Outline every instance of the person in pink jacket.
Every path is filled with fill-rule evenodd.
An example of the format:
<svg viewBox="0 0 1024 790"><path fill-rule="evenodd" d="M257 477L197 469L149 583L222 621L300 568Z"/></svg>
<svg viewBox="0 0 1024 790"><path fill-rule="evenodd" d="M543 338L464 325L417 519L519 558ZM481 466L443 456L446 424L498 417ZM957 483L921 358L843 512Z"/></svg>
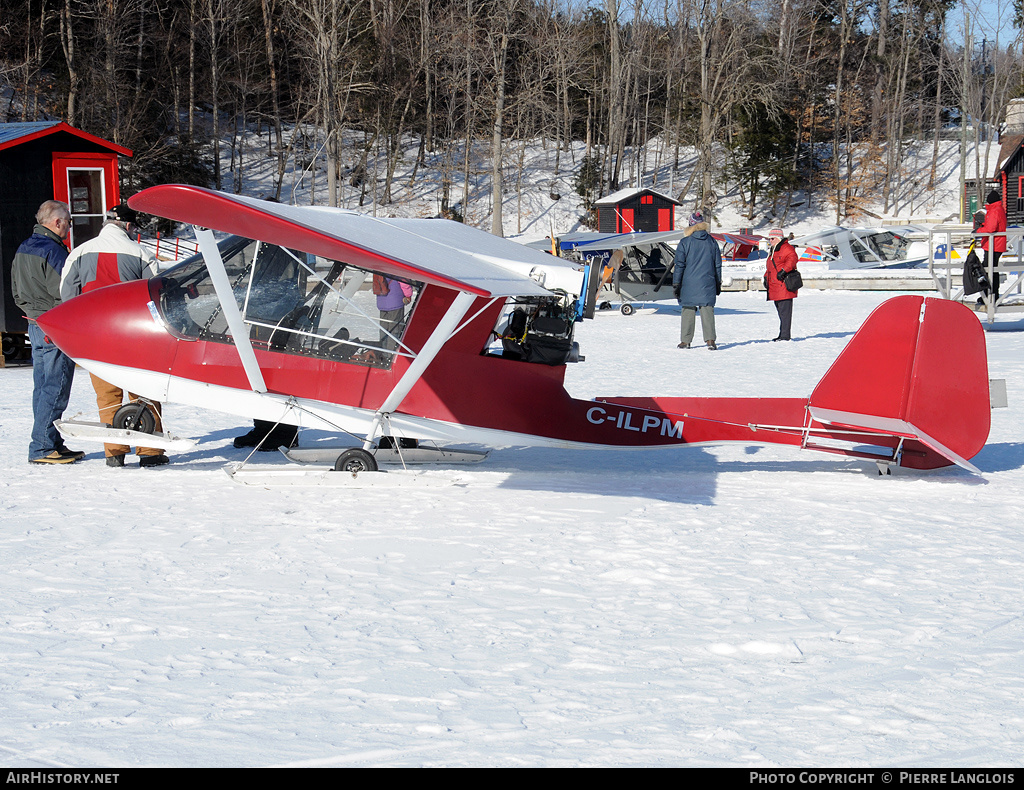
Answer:
<svg viewBox="0 0 1024 790"><path fill-rule="evenodd" d="M774 302L780 319L779 335L773 341L791 341L791 328L793 301L797 296L797 292L789 291L778 276L797 268L798 255L795 249L784 236L782 229L772 229L769 233L769 253L766 264L767 299Z"/></svg>

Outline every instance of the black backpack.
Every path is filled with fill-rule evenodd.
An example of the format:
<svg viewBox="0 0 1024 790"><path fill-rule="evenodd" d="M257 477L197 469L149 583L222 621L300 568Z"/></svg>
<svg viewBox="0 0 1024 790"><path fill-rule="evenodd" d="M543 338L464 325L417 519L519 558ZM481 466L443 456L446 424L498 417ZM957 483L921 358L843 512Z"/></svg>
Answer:
<svg viewBox="0 0 1024 790"><path fill-rule="evenodd" d="M972 295L979 292L990 293L991 285L989 279L980 259L972 248L964 261L963 276L964 295Z"/></svg>

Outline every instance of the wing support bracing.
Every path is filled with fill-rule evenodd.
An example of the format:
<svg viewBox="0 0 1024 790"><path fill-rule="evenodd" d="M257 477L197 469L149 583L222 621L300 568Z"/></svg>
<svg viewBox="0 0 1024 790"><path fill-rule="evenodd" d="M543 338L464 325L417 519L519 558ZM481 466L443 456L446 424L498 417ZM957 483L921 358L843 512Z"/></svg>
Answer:
<svg viewBox="0 0 1024 790"><path fill-rule="evenodd" d="M456 332L460 322L476 299L475 295L464 291L460 291L415 358L401 378L374 414L373 421L364 441L363 448L368 451L372 449L374 440L384 418L398 407L420 378L444 345Z"/></svg>
<svg viewBox="0 0 1024 790"><path fill-rule="evenodd" d="M237 305L213 232L207 228L194 227L200 250L208 269L216 293L232 336L244 371L253 391L259 393L267 393L267 388L249 338L249 333Z"/></svg>

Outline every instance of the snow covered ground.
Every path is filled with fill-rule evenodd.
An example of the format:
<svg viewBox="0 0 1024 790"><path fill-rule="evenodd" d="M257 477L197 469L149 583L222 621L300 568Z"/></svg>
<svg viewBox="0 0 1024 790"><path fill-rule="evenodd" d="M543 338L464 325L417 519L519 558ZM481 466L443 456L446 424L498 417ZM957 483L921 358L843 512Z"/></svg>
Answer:
<svg viewBox="0 0 1024 790"><path fill-rule="evenodd" d="M248 428L234 418L173 405L166 410L171 430L203 440L163 469L107 469L97 449L73 467L38 468L25 463L30 420L31 369L1 369L0 466L0 763L18 767L455 765L982 766L1022 764L1024 499L1024 325L1000 320L988 334L991 377L1007 379L1010 407L994 411L990 442L976 458L982 478L956 468L878 477L872 464L784 448L727 447L656 452L583 452L502 448L451 486L406 491L248 488L231 482L221 467L244 457L230 439ZM569 368L567 384L574 395L806 395L883 293L803 291L795 306L793 344L769 343L778 326L772 306L754 293L724 293L717 310L721 351L677 350L678 309L663 305L628 317L606 311L577 330L587 362ZM88 376L79 370L68 414L95 414Z"/></svg>

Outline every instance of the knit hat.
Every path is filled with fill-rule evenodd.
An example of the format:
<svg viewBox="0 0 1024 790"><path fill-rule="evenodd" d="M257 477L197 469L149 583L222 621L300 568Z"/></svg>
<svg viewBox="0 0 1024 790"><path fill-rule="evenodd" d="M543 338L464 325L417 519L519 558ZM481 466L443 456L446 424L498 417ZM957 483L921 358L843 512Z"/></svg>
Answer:
<svg viewBox="0 0 1024 790"><path fill-rule="evenodd" d="M769 231L768 236L768 240L782 239L784 235L782 228L774 228Z"/></svg>
<svg viewBox="0 0 1024 790"><path fill-rule="evenodd" d="M989 204L1002 201L1002 196L999 190L994 189L987 195L986 203Z"/></svg>
<svg viewBox="0 0 1024 790"><path fill-rule="evenodd" d="M688 222L689 226L693 226L706 221L701 211L694 211L690 216Z"/></svg>
<svg viewBox="0 0 1024 790"><path fill-rule="evenodd" d="M117 204L106 212L107 219L134 224L139 224L139 219L138 214L126 204Z"/></svg>

